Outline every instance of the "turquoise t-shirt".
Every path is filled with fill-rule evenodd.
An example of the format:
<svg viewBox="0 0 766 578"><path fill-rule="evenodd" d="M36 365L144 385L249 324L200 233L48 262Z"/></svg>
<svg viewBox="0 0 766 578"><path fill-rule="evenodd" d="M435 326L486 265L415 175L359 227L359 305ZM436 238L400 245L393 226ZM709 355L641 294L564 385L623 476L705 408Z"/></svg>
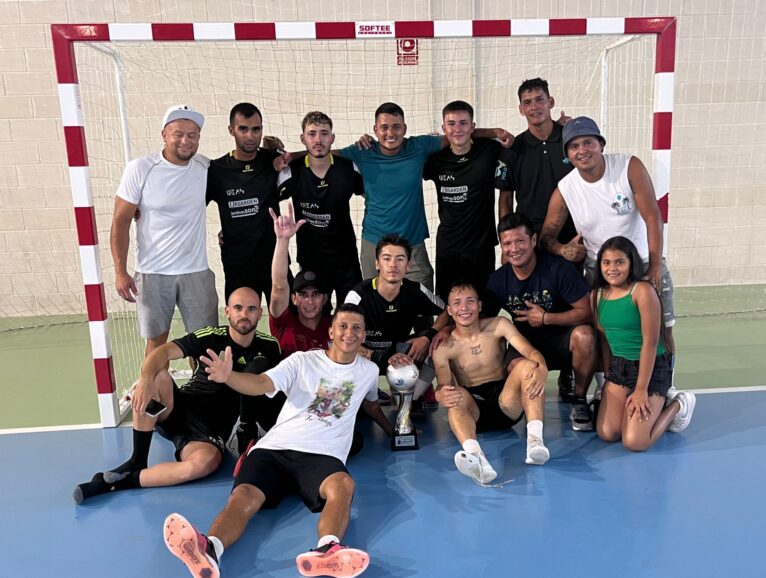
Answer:
<svg viewBox="0 0 766 578"><path fill-rule="evenodd" d="M413 246L422 243L429 235L425 212L422 181L423 168L428 157L441 149L441 136L417 136L405 138L401 149L396 155L386 156L381 153L377 141L367 150L360 150L354 144L340 150L341 156L355 162L361 171L365 190L365 210L362 227L362 238L374 244L384 235L394 233L400 235L409 241Z"/></svg>

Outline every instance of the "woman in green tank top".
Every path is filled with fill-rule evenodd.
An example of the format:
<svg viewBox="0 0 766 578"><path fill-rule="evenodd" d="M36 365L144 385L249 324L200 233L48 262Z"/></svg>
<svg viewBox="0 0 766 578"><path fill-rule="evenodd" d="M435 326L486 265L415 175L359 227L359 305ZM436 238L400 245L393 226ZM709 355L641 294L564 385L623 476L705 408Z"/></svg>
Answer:
<svg viewBox="0 0 766 578"><path fill-rule="evenodd" d="M598 253L599 272L590 298L600 336L606 380L597 417L596 427L599 437L605 441L622 441L625 447L633 451L645 451L667 430L680 431L687 426L695 401L692 392L680 392L672 402L665 406L665 396L671 384L672 369L669 356L664 347L661 303L653 285L643 280L643 264L633 242L623 237L613 237L605 242ZM683 406L683 420L677 417Z"/></svg>

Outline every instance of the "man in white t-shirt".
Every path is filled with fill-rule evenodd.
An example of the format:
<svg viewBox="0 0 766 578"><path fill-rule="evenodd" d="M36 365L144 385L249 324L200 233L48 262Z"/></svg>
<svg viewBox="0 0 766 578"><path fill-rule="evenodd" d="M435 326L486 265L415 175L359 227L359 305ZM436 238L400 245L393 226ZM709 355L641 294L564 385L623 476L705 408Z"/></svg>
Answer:
<svg viewBox="0 0 766 578"><path fill-rule="evenodd" d="M115 283L118 294L128 302L136 302L140 336L147 340L145 356L167 341L175 306L179 307L187 333L203 327L218 325L218 303L214 274L208 267L205 238L206 183L209 159L197 153L204 116L184 104L169 107L164 116L162 135L165 145L162 150L131 161L126 167L117 191L110 238L112 255L115 267ZM140 216L136 221L135 275L131 277L127 270L131 222L137 211Z"/></svg>
<svg viewBox="0 0 766 578"><path fill-rule="evenodd" d="M360 405L391 436L392 427L377 403L378 366L357 354L365 338L365 318L355 305L345 304L337 308L329 334L332 342L329 350L315 350L294 353L276 367L258 375L233 373L231 349L227 348L222 358L209 349L210 358L201 358L212 381L223 383L243 394L272 396L281 390L288 398L274 426L247 453L237 465L233 490L226 506L215 519L207 535L201 534L180 514L169 514L164 523L164 539L171 552L183 561L193 575L216 578L220 575L219 561L223 551L241 537L249 521L260 509L276 507L285 495L296 492L313 512L322 511L318 523L318 547L296 557L297 570L304 576L352 577L362 573L370 563L367 552L342 545L340 541L348 525L355 484L344 465L350 449L356 416Z"/></svg>

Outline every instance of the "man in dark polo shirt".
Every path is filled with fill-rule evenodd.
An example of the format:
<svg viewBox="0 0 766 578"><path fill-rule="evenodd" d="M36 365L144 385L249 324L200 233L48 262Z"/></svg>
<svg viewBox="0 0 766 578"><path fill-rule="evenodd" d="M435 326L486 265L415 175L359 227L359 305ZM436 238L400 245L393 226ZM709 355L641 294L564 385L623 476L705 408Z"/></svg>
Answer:
<svg viewBox="0 0 766 578"><path fill-rule="evenodd" d="M564 154L561 140L563 127L561 122L567 119L562 110L562 119L555 123L550 113L556 103L550 95L547 81L540 78L524 80L518 89L519 113L527 119L528 129L517 136L512 146L502 152L500 158L501 164L497 172L496 187L500 189L499 218L514 211L514 195L516 204L515 212L523 214L532 222L535 232L539 233L546 216L550 198L559 181L571 171L573 167ZM561 235L568 242L577 234L570 219L562 229Z"/></svg>
<svg viewBox="0 0 766 578"><path fill-rule="evenodd" d="M524 215L531 221L535 232L539 235L547 213L549 201L559 181L570 172L573 168L563 151L562 142L562 129L567 119L562 111L560 120L555 122L550 114L556 102L550 94L547 81L540 78L527 79L518 87L519 113L527 119L528 129L517 136L511 148L501 153L497 174L496 187L501 190L498 205L499 217L515 211ZM573 381L571 371L561 370L558 381L561 398L569 401L573 392ZM576 236L576 230L570 216L560 231L559 240L566 243ZM514 210L514 195L517 206Z"/></svg>

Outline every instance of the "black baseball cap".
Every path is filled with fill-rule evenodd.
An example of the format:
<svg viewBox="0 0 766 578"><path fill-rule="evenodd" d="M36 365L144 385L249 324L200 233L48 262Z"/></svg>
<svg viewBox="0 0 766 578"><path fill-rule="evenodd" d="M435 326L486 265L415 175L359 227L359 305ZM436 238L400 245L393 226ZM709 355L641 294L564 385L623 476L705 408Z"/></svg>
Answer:
<svg viewBox="0 0 766 578"><path fill-rule="evenodd" d="M302 270L295 277L293 285L293 291L296 293L303 291L308 287L312 287L321 293L326 293L326 291L315 273L309 270Z"/></svg>

